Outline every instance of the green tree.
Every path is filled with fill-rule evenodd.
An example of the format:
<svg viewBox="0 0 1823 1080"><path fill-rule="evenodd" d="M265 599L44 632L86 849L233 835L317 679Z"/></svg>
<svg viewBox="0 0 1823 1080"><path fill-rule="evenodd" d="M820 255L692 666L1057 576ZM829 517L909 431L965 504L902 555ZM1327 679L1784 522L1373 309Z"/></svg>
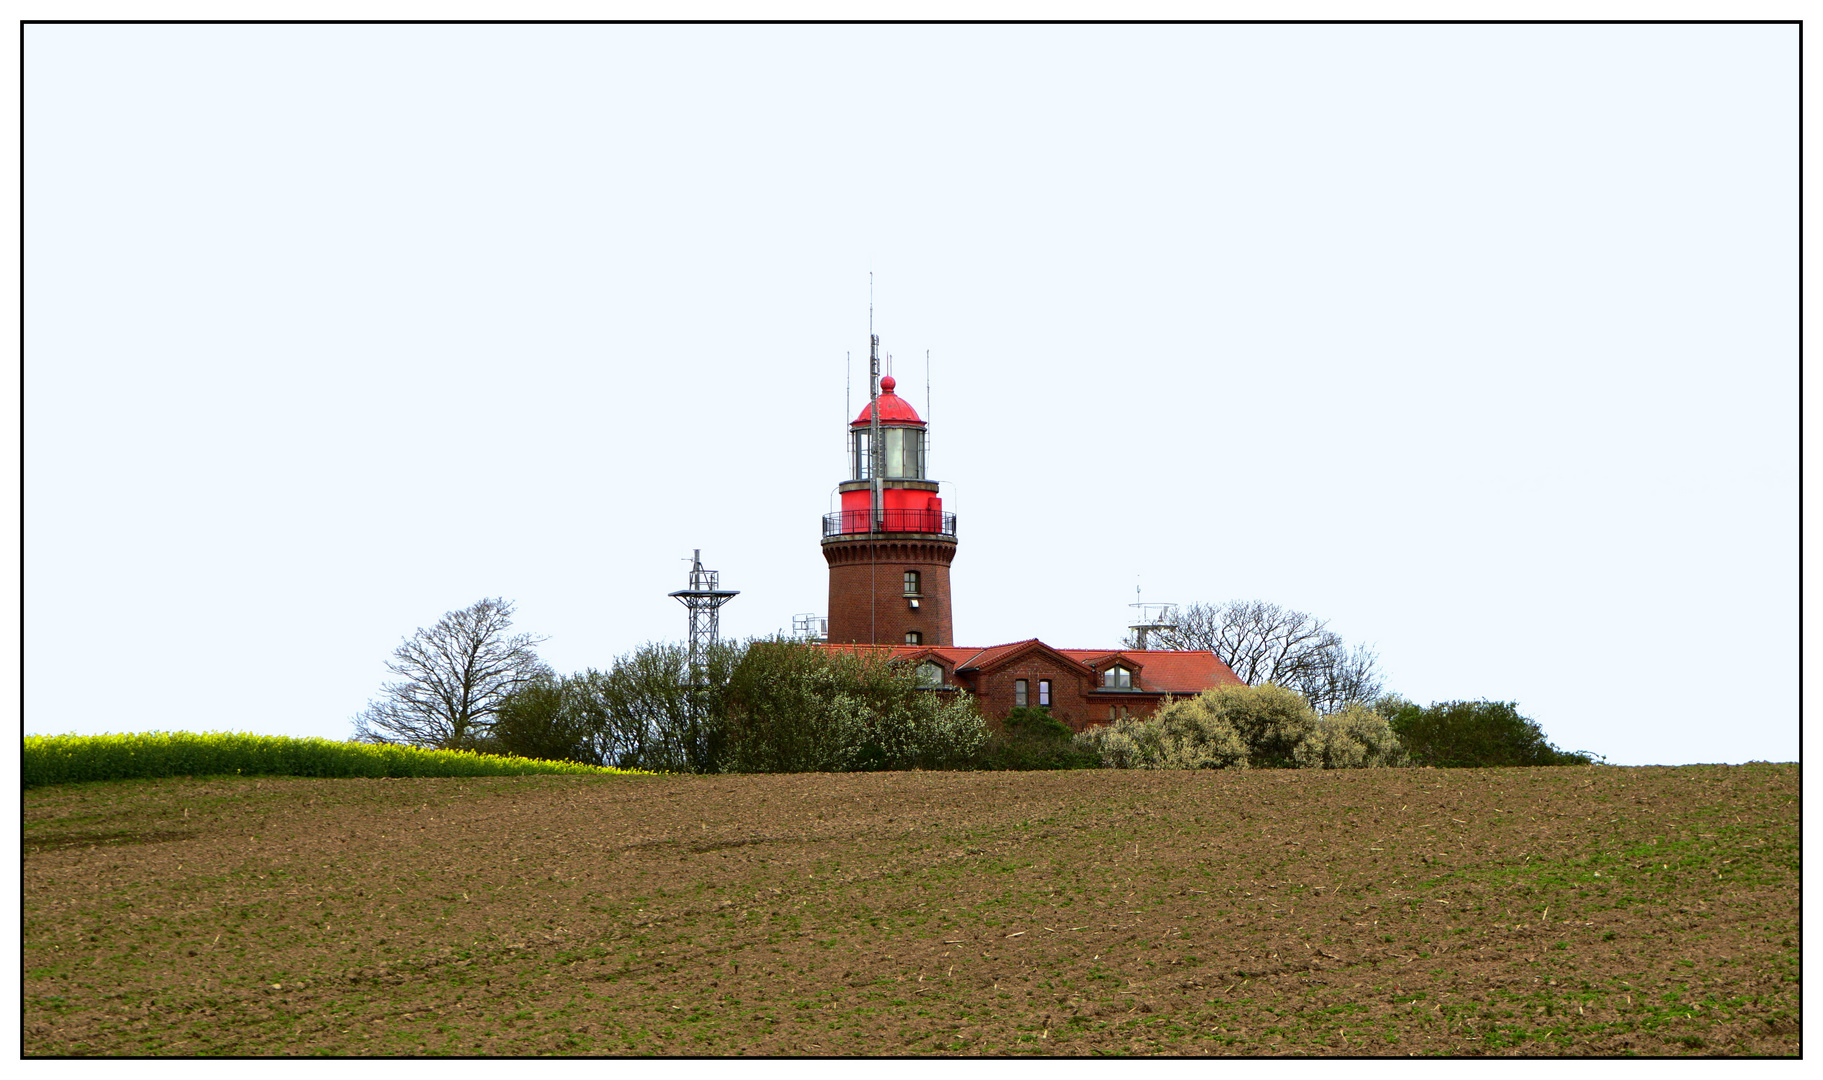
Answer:
<svg viewBox="0 0 1823 1080"><path fill-rule="evenodd" d="M718 730L725 743L722 770L737 772L838 771L953 767L969 760L987 734L970 698L918 687L913 669L889 663L883 656L779 640L751 642L718 697Z"/></svg>
<svg viewBox="0 0 1823 1080"><path fill-rule="evenodd" d="M955 767L969 762L986 732L968 697L917 688L914 672L872 655L789 642L763 641L718 644L705 655L693 681L684 646L653 642L617 659L607 673L591 670L560 678L548 675L526 684L501 705L486 745L500 752L668 772L782 772Z"/></svg>
<svg viewBox="0 0 1823 1080"><path fill-rule="evenodd" d="M1052 715L1050 708L1039 706L1016 706L996 729L991 729L974 762L976 768L988 770L1038 770L1092 768L1101 765L1097 752L1076 746L1072 729Z"/></svg>
<svg viewBox="0 0 1823 1080"><path fill-rule="evenodd" d="M582 674L566 676L545 674L523 685L507 696L497 709L489 735L477 749L529 758L568 761L596 765L616 763L603 760L590 710L586 706L601 676L592 670Z"/></svg>
<svg viewBox="0 0 1823 1080"><path fill-rule="evenodd" d="M577 695L575 706L586 722L594 748L604 764L671 772L721 772L725 740L721 718L726 690L734 671L746 654L745 644L719 641L700 658L700 682L692 682L687 648L679 644L653 642L619 658L606 675L588 671L586 689Z"/></svg>
<svg viewBox="0 0 1823 1080"><path fill-rule="evenodd" d="M1402 698L1383 698L1376 707L1384 716L1415 764L1442 767L1550 766L1590 764L1596 755L1561 751L1551 744L1538 723L1520 714L1515 703L1480 700L1440 702L1424 708Z"/></svg>

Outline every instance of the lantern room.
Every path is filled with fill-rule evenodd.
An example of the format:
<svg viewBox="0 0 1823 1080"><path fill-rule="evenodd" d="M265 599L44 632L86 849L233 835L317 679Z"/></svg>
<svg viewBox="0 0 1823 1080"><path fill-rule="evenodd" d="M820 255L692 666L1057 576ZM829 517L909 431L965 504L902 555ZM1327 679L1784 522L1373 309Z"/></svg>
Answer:
<svg viewBox="0 0 1823 1080"><path fill-rule="evenodd" d="M850 474L840 485L841 510L824 518L825 537L888 532L955 536L955 516L944 512L937 482L929 478L927 425L906 400L896 394L896 380L890 375L879 378L879 393L850 424L848 453Z"/></svg>
<svg viewBox="0 0 1823 1080"><path fill-rule="evenodd" d="M896 381L889 374L880 380L880 394L878 400L882 451L880 459L882 479L925 479L925 426L909 403L895 394ZM852 423L850 436L851 480L871 480L874 457L872 450L872 422L874 403L870 403Z"/></svg>

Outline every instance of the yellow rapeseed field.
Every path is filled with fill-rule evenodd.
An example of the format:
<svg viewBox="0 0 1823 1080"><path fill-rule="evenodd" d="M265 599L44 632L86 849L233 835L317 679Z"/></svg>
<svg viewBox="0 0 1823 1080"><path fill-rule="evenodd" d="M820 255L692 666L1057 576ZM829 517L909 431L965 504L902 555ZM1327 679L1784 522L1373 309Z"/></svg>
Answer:
<svg viewBox="0 0 1823 1080"><path fill-rule="evenodd" d="M549 774L599 775L632 774L631 770L457 751L238 733L155 732L130 734L31 736L24 737L22 772L24 787L73 782L184 776L229 775L268 775L313 777L456 777Z"/></svg>

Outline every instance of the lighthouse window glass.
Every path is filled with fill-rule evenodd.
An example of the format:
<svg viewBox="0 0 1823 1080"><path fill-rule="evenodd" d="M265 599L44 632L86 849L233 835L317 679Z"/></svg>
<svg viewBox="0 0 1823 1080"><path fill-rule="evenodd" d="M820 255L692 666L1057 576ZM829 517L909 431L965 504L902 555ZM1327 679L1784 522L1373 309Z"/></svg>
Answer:
<svg viewBox="0 0 1823 1080"><path fill-rule="evenodd" d="M854 446L853 479L871 479L870 464L870 433L864 429L853 433Z"/></svg>
<svg viewBox="0 0 1823 1080"><path fill-rule="evenodd" d="M886 477L919 479L923 477L922 458L923 432L917 429L899 428L888 428L883 430L882 439L884 458L882 475ZM868 478L858 473L856 478Z"/></svg>
<svg viewBox="0 0 1823 1080"><path fill-rule="evenodd" d="M902 477L907 475L905 468L905 429L893 428L883 431L885 458L883 466L885 477Z"/></svg>
<svg viewBox="0 0 1823 1080"><path fill-rule="evenodd" d="M904 576L904 595L909 596L920 596L920 571L905 571Z"/></svg>

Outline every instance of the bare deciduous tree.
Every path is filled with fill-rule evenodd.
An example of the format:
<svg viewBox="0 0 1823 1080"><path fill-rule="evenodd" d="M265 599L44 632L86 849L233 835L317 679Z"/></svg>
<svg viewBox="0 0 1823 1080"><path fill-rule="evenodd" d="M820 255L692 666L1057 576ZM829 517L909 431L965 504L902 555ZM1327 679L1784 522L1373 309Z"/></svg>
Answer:
<svg viewBox="0 0 1823 1080"><path fill-rule="evenodd" d="M398 647L386 667L403 681L383 685L382 694L354 719L357 740L372 742L391 742L445 749L470 747L486 735L502 699L519 687L550 672L533 651L545 638L525 634L509 635L513 604L493 597L445 614L432 628L422 628Z"/></svg>
<svg viewBox="0 0 1823 1080"><path fill-rule="evenodd" d="M1250 686L1271 682L1305 695L1320 713L1329 714L1349 703L1370 701L1380 693L1381 681L1376 654L1363 647L1350 648L1319 618L1262 601L1236 601L1215 604L1193 604L1178 610L1175 627L1152 631L1151 648L1212 651Z"/></svg>

